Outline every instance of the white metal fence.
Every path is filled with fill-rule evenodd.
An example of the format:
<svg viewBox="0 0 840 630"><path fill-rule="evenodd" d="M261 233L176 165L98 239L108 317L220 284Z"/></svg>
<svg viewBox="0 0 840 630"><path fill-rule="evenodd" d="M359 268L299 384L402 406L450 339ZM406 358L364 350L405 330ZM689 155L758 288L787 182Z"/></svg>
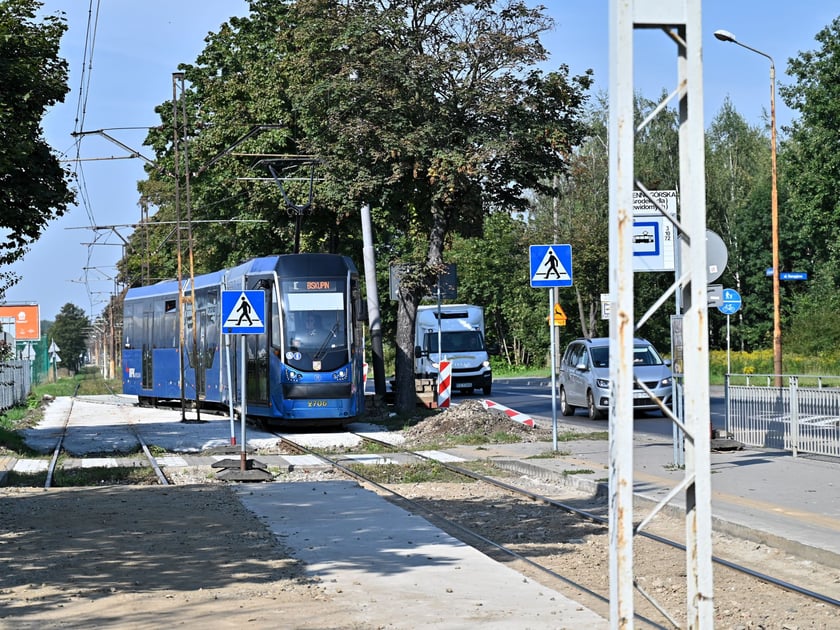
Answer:
<svg viewBox="0 0 840 630"><path fill-rule="evenodd" d="M786 375L787 387L776 387L771 384L774 380L774 375L728 375L726 388L727 430L733 438L749 446L791 451L795 455L803 453L835 457L840 457L840 376Z"/></svg>

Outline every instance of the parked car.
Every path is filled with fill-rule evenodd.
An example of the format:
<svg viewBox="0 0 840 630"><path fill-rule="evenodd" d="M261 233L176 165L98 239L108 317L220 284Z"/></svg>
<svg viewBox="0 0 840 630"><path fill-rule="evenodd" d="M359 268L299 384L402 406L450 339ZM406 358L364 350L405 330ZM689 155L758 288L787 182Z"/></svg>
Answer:
<svg viewBox="0 0 840 630"><path fill-rule="evenodd" d="M576 408L586 408L590 419L602 418L609 409L610 386L609 381L609 338L576 339L567 346L560 364L559 379L560 412L565 416L574 415ZM637 383L641 380L667 407L672 405L672 375L669 361L665 360L649 341L637 337L634 341L634 410L656 410L661 409Z"/></svg>

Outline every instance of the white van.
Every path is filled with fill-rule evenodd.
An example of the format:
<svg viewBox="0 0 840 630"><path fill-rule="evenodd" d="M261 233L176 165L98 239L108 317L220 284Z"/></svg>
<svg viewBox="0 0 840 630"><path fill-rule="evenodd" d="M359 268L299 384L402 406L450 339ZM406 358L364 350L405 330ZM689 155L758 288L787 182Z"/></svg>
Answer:
<svg viewBox="0 0 840 630"><path fill-rule="evenodd" d="M471 393L476 389L481 388L484 395L490 395L492 388L492 371L485 342L484 307L463 304L423 305L418 307L415 329L415 379L438 379L438 363L441 357L451 362L452 372L452 389Z"/></svg>

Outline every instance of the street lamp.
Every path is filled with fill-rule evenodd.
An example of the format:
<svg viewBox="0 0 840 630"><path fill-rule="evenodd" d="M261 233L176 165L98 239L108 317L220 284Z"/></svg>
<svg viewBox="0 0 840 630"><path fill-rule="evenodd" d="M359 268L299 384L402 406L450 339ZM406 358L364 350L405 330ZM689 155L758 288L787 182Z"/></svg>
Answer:
<svg viewBox="0 0 840 630"><path fill-rule="evenodd" d="M775 80L775 65L772 57L766 53L751 47L737 40L731 32L724 30L716 30L713 35L719 40L736 44L766 58L770 61L770 104L771 126L771 212L772 246L773 324L773 342L775 386L781 388L782 380L782 355L781 332L780 297L779 238L779 226L777 184L776 147Z"/></svg>

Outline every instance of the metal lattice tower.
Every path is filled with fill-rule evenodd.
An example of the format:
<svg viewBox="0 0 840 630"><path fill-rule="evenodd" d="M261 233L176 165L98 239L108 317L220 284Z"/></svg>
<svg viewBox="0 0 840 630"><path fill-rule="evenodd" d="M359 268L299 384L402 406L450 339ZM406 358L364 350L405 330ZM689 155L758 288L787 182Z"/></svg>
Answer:
<svg viewBox="0 0 840 630"><path fill-rule="evenodd" d="M609 209L610 269L610 383L610 615L612 628L632 628L634 620L633 536L666 504L683 492L685 501L687 602L685 623L674 621L679 627L713 628L713 585L711 551L711 515L707 281L701 26L701 0L610 0L609 158L610 180ZM640 525L633 527L633 423L626 420L633 417L633 339L637 326L634 312L633 229L633 190L647 190L634 176L634 74L633 37L635 29L659 29L676 44L678 83L673 91L638 128L643 129L650 119L676 99L679 115L680 205L678 219L672 220L679 235L677 259L686 263L676 265L676 282L650 309L654 310L674 294L681 323L680 357L675 356L675 380L684 383L683 417L671 417L685 436L685 478Z"/></svg>

